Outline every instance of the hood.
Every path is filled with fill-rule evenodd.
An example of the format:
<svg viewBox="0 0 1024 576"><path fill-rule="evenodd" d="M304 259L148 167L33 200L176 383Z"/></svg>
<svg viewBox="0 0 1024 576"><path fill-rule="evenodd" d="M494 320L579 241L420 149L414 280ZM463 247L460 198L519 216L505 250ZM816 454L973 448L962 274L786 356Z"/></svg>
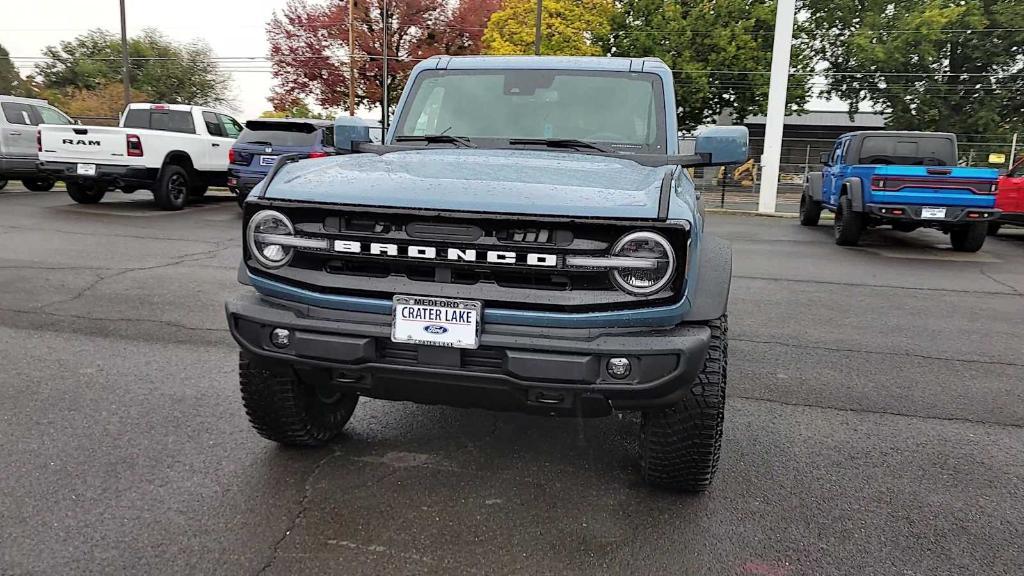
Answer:
<svg viewBox="0 0 1024 576"><path fill-rule="evenodd" d="M491 150L446 148L395 152L382 155L358 154L303 161L282 167L264 196L269 199L408 208L562 216L630 218L645 219L657 217L663 175L671 171L671 167L646 167L626 159L540 150Z"/></svg>

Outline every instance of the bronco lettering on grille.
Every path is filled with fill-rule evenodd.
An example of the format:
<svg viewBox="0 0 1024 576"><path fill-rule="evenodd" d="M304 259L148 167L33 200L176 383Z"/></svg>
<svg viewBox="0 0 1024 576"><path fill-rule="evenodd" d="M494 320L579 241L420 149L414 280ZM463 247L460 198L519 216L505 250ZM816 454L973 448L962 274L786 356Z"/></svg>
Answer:
<svg viewBox="0 0 1024 576"><path fill-rule="evenodd" d="M401 257L429 260L436 260L456 262L476 262L481 261L492 264L511 264L524 263L530 266L553 267L557 266L557 256L553 254L521 253L506 251L479 251L475 249L438 248L430 246L419 246L415 245L403 246L387 243L364 243L355 241L335 240L333 246L335 252L354 254L368 254L374 256Z"/></svg>

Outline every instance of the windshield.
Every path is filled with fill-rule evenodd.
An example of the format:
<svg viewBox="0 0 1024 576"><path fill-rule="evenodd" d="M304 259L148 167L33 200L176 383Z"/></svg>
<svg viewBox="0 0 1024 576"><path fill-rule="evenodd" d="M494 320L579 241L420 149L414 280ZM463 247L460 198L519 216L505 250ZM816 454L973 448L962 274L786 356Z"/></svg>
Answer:
<svg viewBox="0 0 1024 576"><path fill-rule="evenodd" d="M660 78L656 74L644 73L556 70L488 70L456 71L434 70L418 74L394 134L399 137L445 134L471 139L478 145L487 146L478 140L496 140L495 145L510 139L572 139L605 144L614 149L625 152L664 153L666 145L663 94Z"/></svg>
<svg viewBox="0 0 1024 576"><path fill-rule="evenodd" d="M318 140L317 128L307 123L261 122L249 121L246 125L246 129L239 135L238 142L288 147L303 147L314 146Z"/></svg>
<svg viewBox="0 0 1024 576"><path fill-rule="evenodd" d="M889 136L869 136L864 138L861 148L859 164L879 164L912 166L913 165L956 165L956 150L953 141L948 138L925 137Z"/></svg>

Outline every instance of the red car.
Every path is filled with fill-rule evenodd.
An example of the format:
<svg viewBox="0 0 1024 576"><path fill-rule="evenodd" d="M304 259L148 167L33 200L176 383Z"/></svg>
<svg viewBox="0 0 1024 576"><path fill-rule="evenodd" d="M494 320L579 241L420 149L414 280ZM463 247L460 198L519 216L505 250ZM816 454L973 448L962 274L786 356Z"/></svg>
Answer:
<svg viewBox="0 0 1024 576"><path fill-rule="evenodd" d="M1003 224L1009 224L1024 226L1024 159L1020 159L1010 170L1006 175L1000 177L998 184L998 192L995 207L1003 212L997 221L990 223L989 234L995 234Z"/></svg>

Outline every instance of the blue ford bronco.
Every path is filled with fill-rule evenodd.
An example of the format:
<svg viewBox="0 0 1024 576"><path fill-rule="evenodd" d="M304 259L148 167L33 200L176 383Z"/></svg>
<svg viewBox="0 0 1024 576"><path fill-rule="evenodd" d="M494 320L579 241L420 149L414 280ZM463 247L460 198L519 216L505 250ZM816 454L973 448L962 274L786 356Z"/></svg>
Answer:
<svg viewBox="0 0 1024 576"><path fill-rule="evenodd" d="M949 234L953 250L975 253L984 245L989 222L997 219L999 212L995 207L998 173L997 169L957 167L958 153L955 135L947 133L879 131L865 131L845 134L837 140L831 152L822 153L823 172L808 173L800 203L800 223L805 226L817 226L823 208L835 212L834 235L836 245L857 246L864 230L870 227L889 225L895 230L909 232L924 227L933 228Z"/></svg>
<svg viewBox="0 0 1024 576"><path fill-rule="evenodd" d="M605 416L617 411L640 411L639 447L642 476L652 484L700 492L710 484L718 462L724 415L727 359L727 307L731 278L731 251L726 243L704 232L703 206L685 167L743 163L748 154L745 127L711 127L698 136L694 155L678 154L676 108L671 71L657 59L530 57L432 57L414 67L383 144L369 144L365 129L335 134L336 146L356 153L316 159L281 157L267 178L253 190L243 205L244 250L238 280L255 291L225 303L230 331L240 347L240 385L245 408L255 430L267 439L289 445L319 445L340 433L361 397L577 417Z"/></svg>

